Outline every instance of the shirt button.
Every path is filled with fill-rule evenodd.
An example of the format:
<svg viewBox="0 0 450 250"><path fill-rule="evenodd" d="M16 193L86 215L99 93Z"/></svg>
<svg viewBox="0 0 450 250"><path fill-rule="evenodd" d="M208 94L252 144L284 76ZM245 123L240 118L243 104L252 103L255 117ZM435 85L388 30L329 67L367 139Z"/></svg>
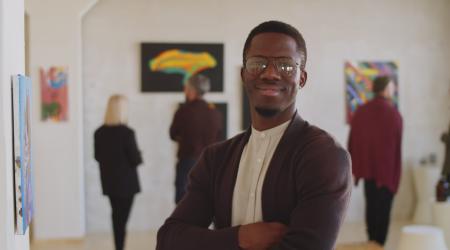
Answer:
<svg viewBox="0 0 450 250"><path fill-rule="evenodd" d="M256 195L253 193L254 192L250 193L250 197L252 198Z"/></svg>
<svg viewBox="0 0 450 250"><path fill-rule="evenodd" d="M261 163L262 162L261 158L258 158L257 161L259 163Z"/></svg>
<svg viewBox="0 0 450 250"><path fill-rule="evenodd" d="M265 133L261 133L261 138L265 138L266 134Z"/></svg>

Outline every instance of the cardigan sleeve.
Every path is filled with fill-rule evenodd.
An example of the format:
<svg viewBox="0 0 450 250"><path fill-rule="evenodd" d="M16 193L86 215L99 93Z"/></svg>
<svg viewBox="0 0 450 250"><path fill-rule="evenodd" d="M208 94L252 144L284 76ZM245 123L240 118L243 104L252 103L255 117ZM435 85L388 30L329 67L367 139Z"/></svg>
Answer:
<svg viewBox="0 0 450 250"><path fill-rule="evenodd" d="M272 248L272 250L286 250L291 249L314 250L330 250L334 249L334 245L347 208L351 192L351 165L349 155L344 149L336 145L317 145L315 148L302 155L302 159L298 161L297 172L295 176L297 195L297 203L291 215L288 230L280 243Z"/></svg>
<svg viewBox="0 0 450 250"><path fill-rule="evenodd" d="M211 163L208 159L208 153L204 152L197 163L193 168L190 174L188 188L187 192L174 211L159 230L157 236L157 250L176 250L180 249L187 250L228 250L239 249L238 244L238 227L232 227L214 230L208 228L212 222L214 211L212 196L213 189L212 184Z"/></svg>

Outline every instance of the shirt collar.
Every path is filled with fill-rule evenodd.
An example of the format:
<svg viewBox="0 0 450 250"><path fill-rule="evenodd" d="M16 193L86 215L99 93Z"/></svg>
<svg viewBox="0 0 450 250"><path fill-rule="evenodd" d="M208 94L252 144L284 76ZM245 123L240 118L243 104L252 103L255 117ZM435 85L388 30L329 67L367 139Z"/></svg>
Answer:
<svg viewBox="0 0 450 250"><path fill-rule="evenodd" d="M252 126L251 130L252 128L251 136L255 136L257 138L263 138L275 136L281 134L285 131L289 124L290 124L291 120L289 120L277 126L266 130L259 131L257 130Z"/></svg>

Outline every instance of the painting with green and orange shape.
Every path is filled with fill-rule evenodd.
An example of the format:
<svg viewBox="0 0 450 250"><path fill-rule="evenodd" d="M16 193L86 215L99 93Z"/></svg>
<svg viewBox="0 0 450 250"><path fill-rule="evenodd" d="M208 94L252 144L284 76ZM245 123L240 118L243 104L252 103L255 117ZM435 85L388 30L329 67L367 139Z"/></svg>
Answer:
<svg viewBox="0 0 450 250"><path fill-rule="evenodd" d="M177 49L172 49L164 51L156 57L149 61L149 66L151 71L159 71L164 72L170 74L179 74L183 75L183 83L185 83L189 77L206 69L215 67L217 63L213 56L207 52L194 52L184 51Z"/></svg>
<svg viewBox="0 0 450 250"><path fill-rule="evenodd" d="M200 73L211 79L211 92L219 92L223 91L223 44L206 43L141 43L141 90L144 92L183 92L184 83L193 75Z"/></svg>

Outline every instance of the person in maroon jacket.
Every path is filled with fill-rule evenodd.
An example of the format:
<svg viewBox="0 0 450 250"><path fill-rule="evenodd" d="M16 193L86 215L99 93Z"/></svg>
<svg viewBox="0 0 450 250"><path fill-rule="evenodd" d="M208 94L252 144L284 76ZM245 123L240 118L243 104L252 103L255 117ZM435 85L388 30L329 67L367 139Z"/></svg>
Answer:
<svg viewBox="0 0 450 250"><path fill-rule="evenodd" d="M220 112L216 109L214 105L206 102L202 96L210 90L210 79L201 74L197 74L190 77L184 87L184 91L186 99L186 103L182 104L176 112L170 127L170 138L178 143L178 154L177 152L178 161L176 166L175 189L176 187L175 200L176 204L182 199L185 193L187 182L187 176L192 167L198 159L203 149L207 146L220 140L223 132L222 123L223 118Z"/></svg>
<svg viewBox="0 0 450 250"><path fill-rule="evenodd" d="M298 30L288 24L277 21L268 21L257 26L249 34L244 46L241 76L249 100L252 125L246 131L226 141L207 147L190 173L187 193L170 216L158 231L156 250L228 250L249 249L262 250L266 249L277 250L299 249L304 250L332 250L347 208L351 190L351 170L348 152L327 133L303 120L298 113L295 106L297 92L305 85L307 77L305 69L306 59L306 49L305 42Z"/></svg>
<svg viewBox="0 0 450 250"><path fill-rule="evenodd" d="M393 82L387 77L384 76L376 78L373 82L373 88L374 98L370 101L357 109L351 121L351 128L348 143L348 148L352 158L353 172L356 185L359 179L364 179L364 188L366 204L366 222L369 241L373 242L381 246L385 243L389 227L391 207L394 195L397 191L401 174L401 153L402 131L402 119L400 114L394 106L391 99L393 92Z"/></svg>

